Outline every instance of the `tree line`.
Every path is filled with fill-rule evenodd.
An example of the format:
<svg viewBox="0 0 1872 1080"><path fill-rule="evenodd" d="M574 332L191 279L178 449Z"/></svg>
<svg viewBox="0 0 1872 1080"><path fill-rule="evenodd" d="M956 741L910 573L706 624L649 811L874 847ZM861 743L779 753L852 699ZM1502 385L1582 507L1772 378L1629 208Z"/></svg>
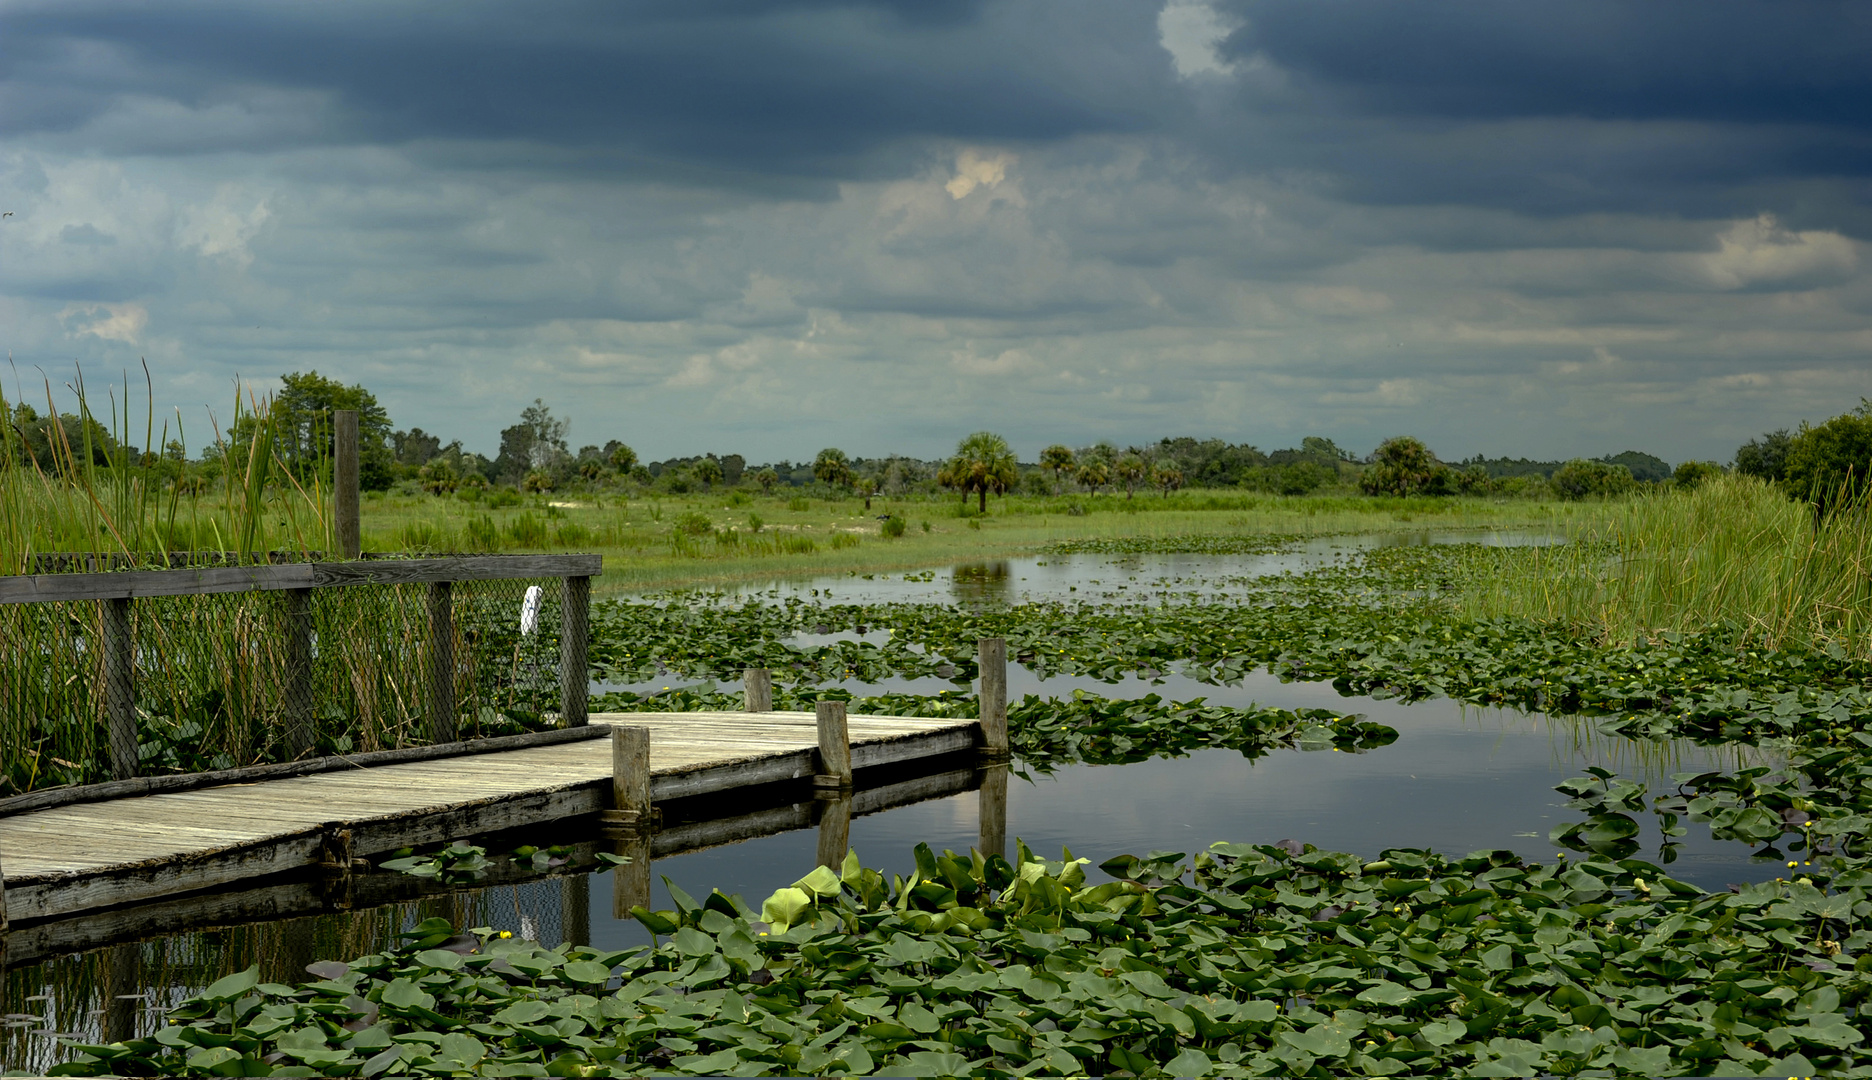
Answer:
<svg viewBox="0 0 1872 1080"><path fill-rule="evenodd" d="M333 410L349 409L359 414L361 484L367 491L404 487L473 498L492 489L532 493L623 488L674 494L729 488L775 489L809 487L871 496L951 491L985 511L990 495L1166 495L1183 487L1232 488L1296 496L1332 489L1395 496L1491 495L1582 499L1622 495L1648 484L1691 486L1725 469L1712 461L1677 465L1632 449L1598 458L1563 461L1476 457L1447 464L1416 436L1395 436L1361 459L1325 437L1306 436L1297 447L1269 451L1220 439L1164 438L1151 445L1047 445L1034 462L1020 463L1004 436L987 431L970 434L944 459L854 457L837 448L824 448L810 460L749 464L741 454L707 454L647 462L619 438L572 447L570 422L537 398L501 434L492 458L416 427L399 430L371 391L310 371L288 373L263 412L240 413L226 431L213 430L192 458L180 426L158 446L134 452L90 414L52 414L20 402L10 409L11 445L20 461L52 462L54 439L100 466L134 464L163 473L179 485L210 485L232 449L238 459L255 438L265 437L278 460L301 481L330 476ZM1817 426L1770 432L1739 447L1729 469L1767 479L1824 507L1861 497L1872 461L1872 402Z"/></svg>

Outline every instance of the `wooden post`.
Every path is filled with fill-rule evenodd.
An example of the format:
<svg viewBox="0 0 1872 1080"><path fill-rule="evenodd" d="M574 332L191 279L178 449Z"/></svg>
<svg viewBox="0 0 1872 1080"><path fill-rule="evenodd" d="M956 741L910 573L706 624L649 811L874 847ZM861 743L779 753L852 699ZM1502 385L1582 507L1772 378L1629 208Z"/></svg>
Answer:
<svg viewBox="0 0 1872 1080"><path fill-rule="evenodd" d="M819 800L820 810L817 851L818 864L839 871L850 848L849 841L852 801L849 793L840 793L835 797Z"/></svg>
<svg viewBox="0 0 1872 1080"><path fill-rule="evenodd" d="M979 640L978 647L980 678L979 703L981 753L984 758L998 760L1009 757L1006 696L1007 674L1005 639L987 638Z"/></svg>
<svg viewBox="0 0 1872 1080"><path fill-rule="evenodd" d="M653 825L649 777L650 730L644 727L613 726L612 731L613 761L613 809L601 813L602 824L627 831L650 832Z"/></svg>
<svg viewBox="0 0 1872 1080"><path fill-rule="evenodd" d="M428 622L429 626L427 700L431 742L438 744L457 741L458 735L456 720L455 685L455 636L453 620L453 581L437 581L429 584L427 592Z"/></svg>
<svg viewBox="0 0 1872 1080"><path fill-rule="evenodd" d="M561 893L561 916L562 942L582 946L591 944L590 890L591 874L581 872L568 874L559 878Z"/></svg>
<svg viewBox="0 0 1872 1080"><path fill-rule="evenodd" d="M105 713L113 779L122 780L136 777L139 768L138 729L136 716L134 675L135 649L131 618L131 602L127 597L102 600L102 663L104 683Z"/></svg>
<svg viewBox="0 0 1872 1080"><path fill-rule="evenodd" d="M283 594L284 670L282 687L285 724L283 739L288 757L295 760L307 754L314 746L312 671L312 638L311 589L286 589Z"/></svg>
<svg viewBox="0 0 1872 1080"><path fill-rule="evenodd" d="M982 775L981 785L978 791L979 850L983 857L997 855L1006 858L1006 824L1009 772L1006 766L996 763L987 766Z"/></svg>
<svg viewBox="0 0 1872 1080"><path fill-rule="evenodd" d="M744 670L744 706L747 713L762 713L772 711L772 680L770 670L762 668L750 668Z"/></svg>
<svg viewBox="0 0 1872 1080"><path fill-rule="evenodd" d="M850 790L853 782L846 707L844 702L822 700L817 703L816 712L819 755L819 772L814 778L815 787L835 791Z"/></svg>
<svg viewBox="0 0 1872 1080"><path fill-rule="evenodd" d="M10 928L5 892L4 870L0 868L0 935L4 935ZM0 937L0 962L4 962L4 939Z"/></svg>
<svg viewBox="0 0 1872 1080"><path fill-rule="evenodd" d="M615 866L613 870L612 893L612 914L614 919L623 920L632 917L631 908L640 906L648 908L650 901L651 840L648 833L636 833L623 836L616 840L614 853L629 859L628 863Z"/></svg>
<svg viewBox="0 0 1872 1080"><path fill-rule="evenodd" d="M590 577L577 576L563 578L561 614L561 727L584 727L588 721L589 664L588 660L590 587Z"/></svg>
<svg viewBox="0 0 1872 1080"><path fill-rule="evenodd" d="M358 414L355 410L334 410L332 414L334 445L333 509L334 537L340 556L345 559L358 559L361 554L361 533L359 499L359 456L360 452Z"/></svg>

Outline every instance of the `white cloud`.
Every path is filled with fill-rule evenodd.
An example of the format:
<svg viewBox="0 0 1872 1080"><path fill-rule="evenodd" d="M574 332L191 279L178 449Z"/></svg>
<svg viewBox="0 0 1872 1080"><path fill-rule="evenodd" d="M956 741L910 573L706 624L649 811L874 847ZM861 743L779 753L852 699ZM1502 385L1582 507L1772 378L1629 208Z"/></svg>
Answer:
<svg viewBox="0 0 1872 1080"><path fill-rule="evenodd" d="M961 200L979 188L995 189L1006 177L1007 171L1018 159L1016 155L1004 152L985 153L973 148L965 148L957 156L954 177L943 186L955 200Z"/></svg>
<svg viewBox="0 0 1872 1080"><path fill-rule="evenodd" d="M1170 54L1174 68L1184 78L1206 74L1227 74L1232 68L1220 57L1217 47L1235 27L1206 0L1169 0L1158 15L1159 44Z"/></svg>
<svg viewBox="0 0 1872 1080"><path fill-rule="evenodd" d="M252 199L233 185L222 185L211 202L184 208L176 232L176 240L183 247L196 249L203 257L228 260L244 268L252 263L254 257L248 245L271 216L266 199Z"/></svg>
<svg viewBox="0 0 1872 1080"><path fill-rule="evenodd" d="M1791 231L1779 225L1774 215L1765 213L1754 219L1735 222L1718 237L1719 250L1696 258L1703 275L1720 289L1739 289L1750 285L1813 278L1835 278L1850 273L1858 265L1854 242L1837 232L1819 230Z"/></svg>
<svg viewBox="0 0 1872 1080"><path fill-rule="evenodd" d="M76 329L68 332L75 337L91 336L103 340L116 341L131 345L139 344L149 319L148 311L143 305L134 303L102 304L69 304L59 314L60 320L69 324L76 320L80 322Z"/></svg>

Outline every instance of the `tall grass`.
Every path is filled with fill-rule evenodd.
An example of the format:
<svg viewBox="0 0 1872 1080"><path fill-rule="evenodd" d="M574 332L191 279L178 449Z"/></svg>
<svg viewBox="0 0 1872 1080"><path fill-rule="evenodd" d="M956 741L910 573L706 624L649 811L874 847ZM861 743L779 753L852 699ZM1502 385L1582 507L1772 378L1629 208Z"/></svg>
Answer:
<svg viewBox="0 0 1872 1080"><path fill-rule="evenodd" d="M1863 506L1819 521L1807 503L1789 500L1771 486L1748 476L1722 476L1691 490L1673 490L1606 507L1602 519L1586 526L1572 544L1492 552L1467 582L1461 603L1469 616L1523 616L1566 622L1608 641L1627 642L1656 631L1686 631L1725 623L1742 629L1750 641L1767 648L1835 646L1859 655L1872 655L1872 517Z"/></svg>

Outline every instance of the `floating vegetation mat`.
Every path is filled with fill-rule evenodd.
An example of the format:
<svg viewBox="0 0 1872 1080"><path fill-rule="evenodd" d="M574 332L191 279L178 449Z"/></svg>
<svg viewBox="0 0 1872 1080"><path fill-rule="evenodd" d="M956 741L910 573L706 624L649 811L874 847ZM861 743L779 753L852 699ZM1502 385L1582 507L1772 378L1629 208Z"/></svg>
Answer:
<svg viewBox="0 0 1872 1080"><path fill-rule="evenodd" d="M1374 862L1292 843L1272 846L1221 844L1187 862L1182 852L1118 857L1101 866L1119 880L1090 885L1081 859L937 854L919 845L912 877L889 879L849 855L839 870L819 868L754 909L718 892L700 903L672 886L676 911L634 913L663 941L621 953L500 939L485 927L460 934L440 919L416 926L398 951L310 965L316 980L293 986L258 982L257 969L225 978L177 1009L155 1038L83 1047L55 1075L911 1075L1631 1076L1872 1074L1858 1020L1868 980L1845 953L1864 944L1868 872L1803 868L1800 878L1710 896L1643 862L1596 858L1531 865L1504 851L1448 860L1424 851L1388 850Z"/></svg>
<svg viewBox="0 0 1872 1080"><path fill-rule="evenodd" d="M1044 549L1048 554L1092 554L1115 555L1152 554L1255 555L1276 553L1302 538L1267 534L1243 535L1206 534L1185 534L1173 536L1137 536L1091 537L1056 541Z"/></svg>

